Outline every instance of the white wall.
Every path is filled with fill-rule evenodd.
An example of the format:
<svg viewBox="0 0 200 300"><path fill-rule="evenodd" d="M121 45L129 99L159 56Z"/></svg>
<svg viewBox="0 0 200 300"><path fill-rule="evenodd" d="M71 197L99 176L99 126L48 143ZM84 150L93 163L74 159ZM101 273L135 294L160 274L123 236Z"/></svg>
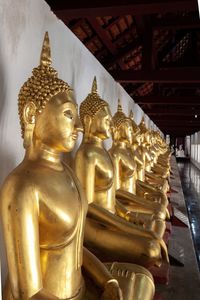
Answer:
<svg viewBox="0 0 200 300"><path fill-rule="evenodd" d="M200 169L200 131L198 132L197 132L192 135L191 135L190 139L190 143L191 147L190 146L191 161L196 167Z"/></svg>
<svg viewBox="0 0 200 300"><path fill-rule="evenodd" d="M115 82L114 80L96 59L84 46L68 28L52 13L44 0L0 0L0 18L1 22L0 31L0 95L0 157L1 161L0 176L0 185L11 170L21 161L24 153L23 149L17 112L17 98L19 90L22 85L31 74L32 68L38 66L42 43L45 31L49 32L52 54L53 66L59 71L59 77L68 82L74 89L77 103L80 103L89 93L94 75L97 75L99 94L110 103L112 113L116 112L117 100L120 96L125 112L128 114L131 108L135 113L135 120L139 124L143 113L138 105L134 105L133 101L120 85ZM3 277L5 279L5 259L2 248L1 250ZM146 116L146 124L157 128ZM2 244L2 235L0 243Z"/></svg>

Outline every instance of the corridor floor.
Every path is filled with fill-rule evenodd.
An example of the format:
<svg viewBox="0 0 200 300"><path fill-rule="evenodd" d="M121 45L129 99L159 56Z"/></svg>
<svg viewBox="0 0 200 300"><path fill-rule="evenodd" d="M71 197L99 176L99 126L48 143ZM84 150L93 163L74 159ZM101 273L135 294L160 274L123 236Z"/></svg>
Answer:
<svg viewBox="0 0 200 300"><path fill-rule="evenodd" d="M186 204L189 219L191 232L192 232L193 241L197 259L199 269L200 271L200 172L194 165L189 162L178 162L178 167L184 196Z"/></svg>
<svg viewBox="0 0 200 300"><path fill-rule="evenodd" d="M181 212L185 217L186 219L190 218L191 225L188 227L172 226L172 234L170 238L169 245L174 249L182 249L184 260L184 266L179 266L171 264L170 269L169 284L165 286L161 285L157 285L157 291L160 293L162 300L200 300L200 274L195 253L194 244L199 258L200 250L200 176L200 171L199 171L189 163L178 163L178 166L174 156L172 156L171 165L173 174L170 180L170 184L172 191L170 197L170 201L174 209ZM191 230L193 233L195 242L193 243Z"/></svg>

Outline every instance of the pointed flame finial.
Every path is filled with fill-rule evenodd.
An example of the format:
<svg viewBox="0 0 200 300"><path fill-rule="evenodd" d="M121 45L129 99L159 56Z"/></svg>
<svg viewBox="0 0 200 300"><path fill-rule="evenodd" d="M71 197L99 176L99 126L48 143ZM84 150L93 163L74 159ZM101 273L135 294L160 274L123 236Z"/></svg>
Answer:
<svg viewBox="0 0 200 300"><path fill-rule="evenodd" d="M91 92L93 94L97 94L97 80L95 75L93 80Z"/></svg>
<svg viewBox="0 0 200 300"><path fill-rule="evenodd" d="M40 60L40 64L46 66L50 66L52 62L51 57L50 43L49 38L48 32L46 32L44 38L41 54Z"/></svg>
<svg viewBox="0 0 200 300"><path fill-rule="evenodd" d="M121 101L122 100L118 99L118 105L117 110L118 112L122 112L122 108Z"/></svg>

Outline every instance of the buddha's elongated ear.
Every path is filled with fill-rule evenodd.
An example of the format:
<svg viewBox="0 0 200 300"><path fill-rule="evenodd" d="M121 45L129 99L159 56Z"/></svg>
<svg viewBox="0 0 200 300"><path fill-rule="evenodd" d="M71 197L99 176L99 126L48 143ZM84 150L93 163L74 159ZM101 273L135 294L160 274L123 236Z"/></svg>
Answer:
<svg viewBox="0 0 200 300"><path fill-rule="evenodd" d="M23 119L25 127L24 136L24 141L23 145L26 150L32 143L33 139L33 132L35 125L36 113L37 109L35 103L33 102L28 102L25 106L23 110Z"/></svg>
<svg viewBox="0 0 200 300"><path fill-rule="evenodd" d="M37 109L35 103L31 101L29 102L24 106L23 113L23 119L26 127L26 124L35 124L35 120L36 114Z"/></svg>
<svg viewBox="0 0 200 300"><path fill-rule="evenodd" d="M88 115L85 115L83 121L84 125L83 123L84 128L84 132L85 138L89 138L90 132L92 121L92 117Z"/></svg>
<svg viewBox="0 0 200 300"><path fill-rule="evenodd" d="M116 127L113 126L112 129L112 138L114 142L117 142L119 137L118 131Z"/></svg>

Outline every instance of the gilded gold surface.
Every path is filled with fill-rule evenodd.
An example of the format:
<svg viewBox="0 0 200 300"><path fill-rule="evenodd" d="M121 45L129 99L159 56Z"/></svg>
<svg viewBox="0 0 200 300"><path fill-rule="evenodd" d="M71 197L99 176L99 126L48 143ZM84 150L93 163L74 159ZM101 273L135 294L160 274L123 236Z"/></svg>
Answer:
<svg viewBox="0 0 200 300"><path fill-rule="evenodd" d="M29 300L84 299L84 282L81 270L83 258L83 265L86 271L103 292L102 299L122 299L121 291L117 282L100 261L85 248L83 257L83 244L85 218L88 205L80 185L73 171L61 161L61 153L71 151L76 141L78 132L82 129L77 113L77 106L73 99L73 94L68 84L57 78L57 72L51 67L50 50L48 35L46 33L43 47L40 66L33 70L33 75L22 87L19 97L19 108L22 131L24 136L25 156L22 162L9 175L6 179L1 190L1 216L5 241L9 274L4 291L3 300Z"/></svg>
<svg viewBox="0 0 200 300"><path fill-rule="evenodd" d="M100 257L104 259L114 261L114 260L130 262L136 262L143 265L161 264L162 254L166 260L165 254L163 250L163 246L152 231L144 229L140 226L133 224L122 218L116 215L116 200L115 193L116 191L114 166L108 151L104 148L103 141L111 136L112 123L112 119L108 105L105 105L105 101L95 94L93 99L92 93L83 102L80 107L80 113L84 129L84 134L82 142L76 154L75 161L75 165L76 173L86 194L89 205L88 214L86 223L85 240L85 245ZM87 102L93 100L96 108L102 103L102 107L91 114L88 109L83 111L82 108L87 106Z"/></svg>
<svg viewBox="0 0 200 300"><path fill-rule="evenodd" d="M112 147L109 152L110 152L115 168L116 180L117 198L122 203L126 202L126 198L129 197L128 202L129 211L127 215L125 210L121 206L116 205L117 211L120 215L128 220L137 224L142 224L144 228L147 228L155 232L159 238L163 237L165 230L165 222L159 217L166 218L163 214L165 208L161 206L158 209L158 205L154 206L147 200L136 196L137 166L134 157L131 147L132 146L134 129L133 126L133 121L129 118L122 112L122 108L119 102L117 111L113 117L113 143Z"/></svg>
<svg viewBox="0 0 200 300"><path fill-rule="evenodd" d="M166 194L167 189L165 189L166 181L161 178L161 175L151 171L151 166L153 158L153 154L150 152L149 145L150 147L149 141L150 135L147 129L143 118L139 126L140 131L137 135L133 141L133 148L135 152L143 163L139 165L138 172L138 178L136 188L136 194L147 199L161 203L163 206L167 207L168 201ZM169 217L167 209L166 208L167 217Z"/></svg>

